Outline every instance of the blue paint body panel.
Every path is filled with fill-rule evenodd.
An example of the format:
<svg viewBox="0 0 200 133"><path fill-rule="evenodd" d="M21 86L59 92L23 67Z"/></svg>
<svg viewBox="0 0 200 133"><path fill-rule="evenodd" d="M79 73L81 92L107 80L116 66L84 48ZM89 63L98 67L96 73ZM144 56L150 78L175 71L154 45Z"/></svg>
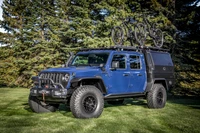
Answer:
<svg viewBox="0 0 200 133"><path fill-rule="evenodd" d="M69 81L65 88L70 89L71 83L71 81L75 78L100 77L102 80L106 88L107 94L104 95L116 94L139 93L143 93L145 90L147 83L146 65L143 53L140 52L128 51L104 50L92 50L90 51L86 51L78 52L76 56L72 61L72 64L68 66L70 67L64 68L52 68L45 70L44 70L40 73L68 73L70 76ZM105 71L102 70L99 64L97 65L84 65L88 63L85 59L89 60L90 56L95 58L95 55L99 55L102 57L99 59L103 59L103 57L101 53L108 55L107 58L106 62L104 64ZM112 61L115 55L117 59L119 55L123 55L123 60L125 60L125 65L123 69L121 68L112 69ZM134 62L141 64L139 65L141 66L137 69L131 69L131 63ZM132 56L132 57L136 57L138 58L137 62L129 58ZM83 65L80 64L78 65L75 63L80 63L83 59Z"/></svg>

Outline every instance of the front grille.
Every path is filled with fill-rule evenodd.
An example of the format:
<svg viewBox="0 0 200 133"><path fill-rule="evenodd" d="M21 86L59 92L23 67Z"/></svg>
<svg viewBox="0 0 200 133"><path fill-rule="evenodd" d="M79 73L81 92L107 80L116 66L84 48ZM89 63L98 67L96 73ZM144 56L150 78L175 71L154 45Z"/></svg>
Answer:
<svg viewBox="0 0 200 133"><path fill-rule="evenodd" d="M49 73L45 72L47 73L41 73L40 76L39 76L41 80L40 81L42 86L49 85L50 87L54 87L53 83L49 80L48 79L54 80L53 81L54 83L63 85L63 87L66 87L67 83L68 82L63 80L63 79L67 73Z"/></svg>

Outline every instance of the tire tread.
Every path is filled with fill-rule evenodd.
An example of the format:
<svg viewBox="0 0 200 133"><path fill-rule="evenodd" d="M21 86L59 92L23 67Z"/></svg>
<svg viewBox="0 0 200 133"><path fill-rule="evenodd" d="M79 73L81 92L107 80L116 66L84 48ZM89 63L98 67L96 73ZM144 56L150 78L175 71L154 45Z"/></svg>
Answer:
<svg viewBox="0 0 200 133"><path fill-rule="evenodd" d="M72 95L70 102L70 108L72 112L73 115L77 118L96 118L100 116L102 112L104 107L104 103L103 96L100 94L102 94L100 90L95 87L90 85L85 85L87 86L82 86L76 89ZM100 107L96 114L91 116L87 115L87 116L82 113L80 106L79 106L82 95L85 95L83 94L88 92L92 92L96 93L97 96L100 97L100 103L98 103L102 105L99 105Z"/></svg>
<svg viewBox="0 0 200 133"><path fill-rule="evenodd" d="M165 105L167 97L165 88L164 87L162 84L154 84L154 88L149 92L148 91L147 98L147 104L149 108L163 108ZM163 95L163 101L162 105L158 105L157 102L157 98L156 100L157 96L156 96L158 92L158 91L162 91Z"/></svg>

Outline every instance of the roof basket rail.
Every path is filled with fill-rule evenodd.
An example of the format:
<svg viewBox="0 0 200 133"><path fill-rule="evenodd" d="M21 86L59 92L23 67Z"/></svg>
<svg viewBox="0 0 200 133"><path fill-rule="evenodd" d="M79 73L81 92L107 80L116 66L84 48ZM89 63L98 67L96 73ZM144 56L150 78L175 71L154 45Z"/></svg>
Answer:
<svg viewBox="0 0 200 133"><path fill-rule="evenodd" d="M84 51L99 50L109 50L124 51L138 51L147 50L162 51L167 51L168 53L169 49L165 49L156 47L148 46L126 46L120 45L116 45L114 46L107 47L95 48L81 48L80 51Z"/></svg>

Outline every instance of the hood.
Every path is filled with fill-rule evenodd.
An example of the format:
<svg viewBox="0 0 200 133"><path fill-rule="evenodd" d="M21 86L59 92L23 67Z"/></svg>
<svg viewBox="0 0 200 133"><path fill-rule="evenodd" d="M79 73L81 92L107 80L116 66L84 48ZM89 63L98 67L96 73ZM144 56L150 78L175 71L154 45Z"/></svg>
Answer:
<svg viewBox="0 0 200 133"><path fill-rule="evenodd" d="M52 68L41 71L41 73L46 72L58 73L56 72L61 73L69 73L71 75L73 73L77 76L75 77L79 76L78 77L82 76L80 77L85 76L95 76L96 74L101 72L101 69L98 67L91 66L93 67L88 66L86 67L72 67L62 68L64 67L58 68Z"/></svg>

